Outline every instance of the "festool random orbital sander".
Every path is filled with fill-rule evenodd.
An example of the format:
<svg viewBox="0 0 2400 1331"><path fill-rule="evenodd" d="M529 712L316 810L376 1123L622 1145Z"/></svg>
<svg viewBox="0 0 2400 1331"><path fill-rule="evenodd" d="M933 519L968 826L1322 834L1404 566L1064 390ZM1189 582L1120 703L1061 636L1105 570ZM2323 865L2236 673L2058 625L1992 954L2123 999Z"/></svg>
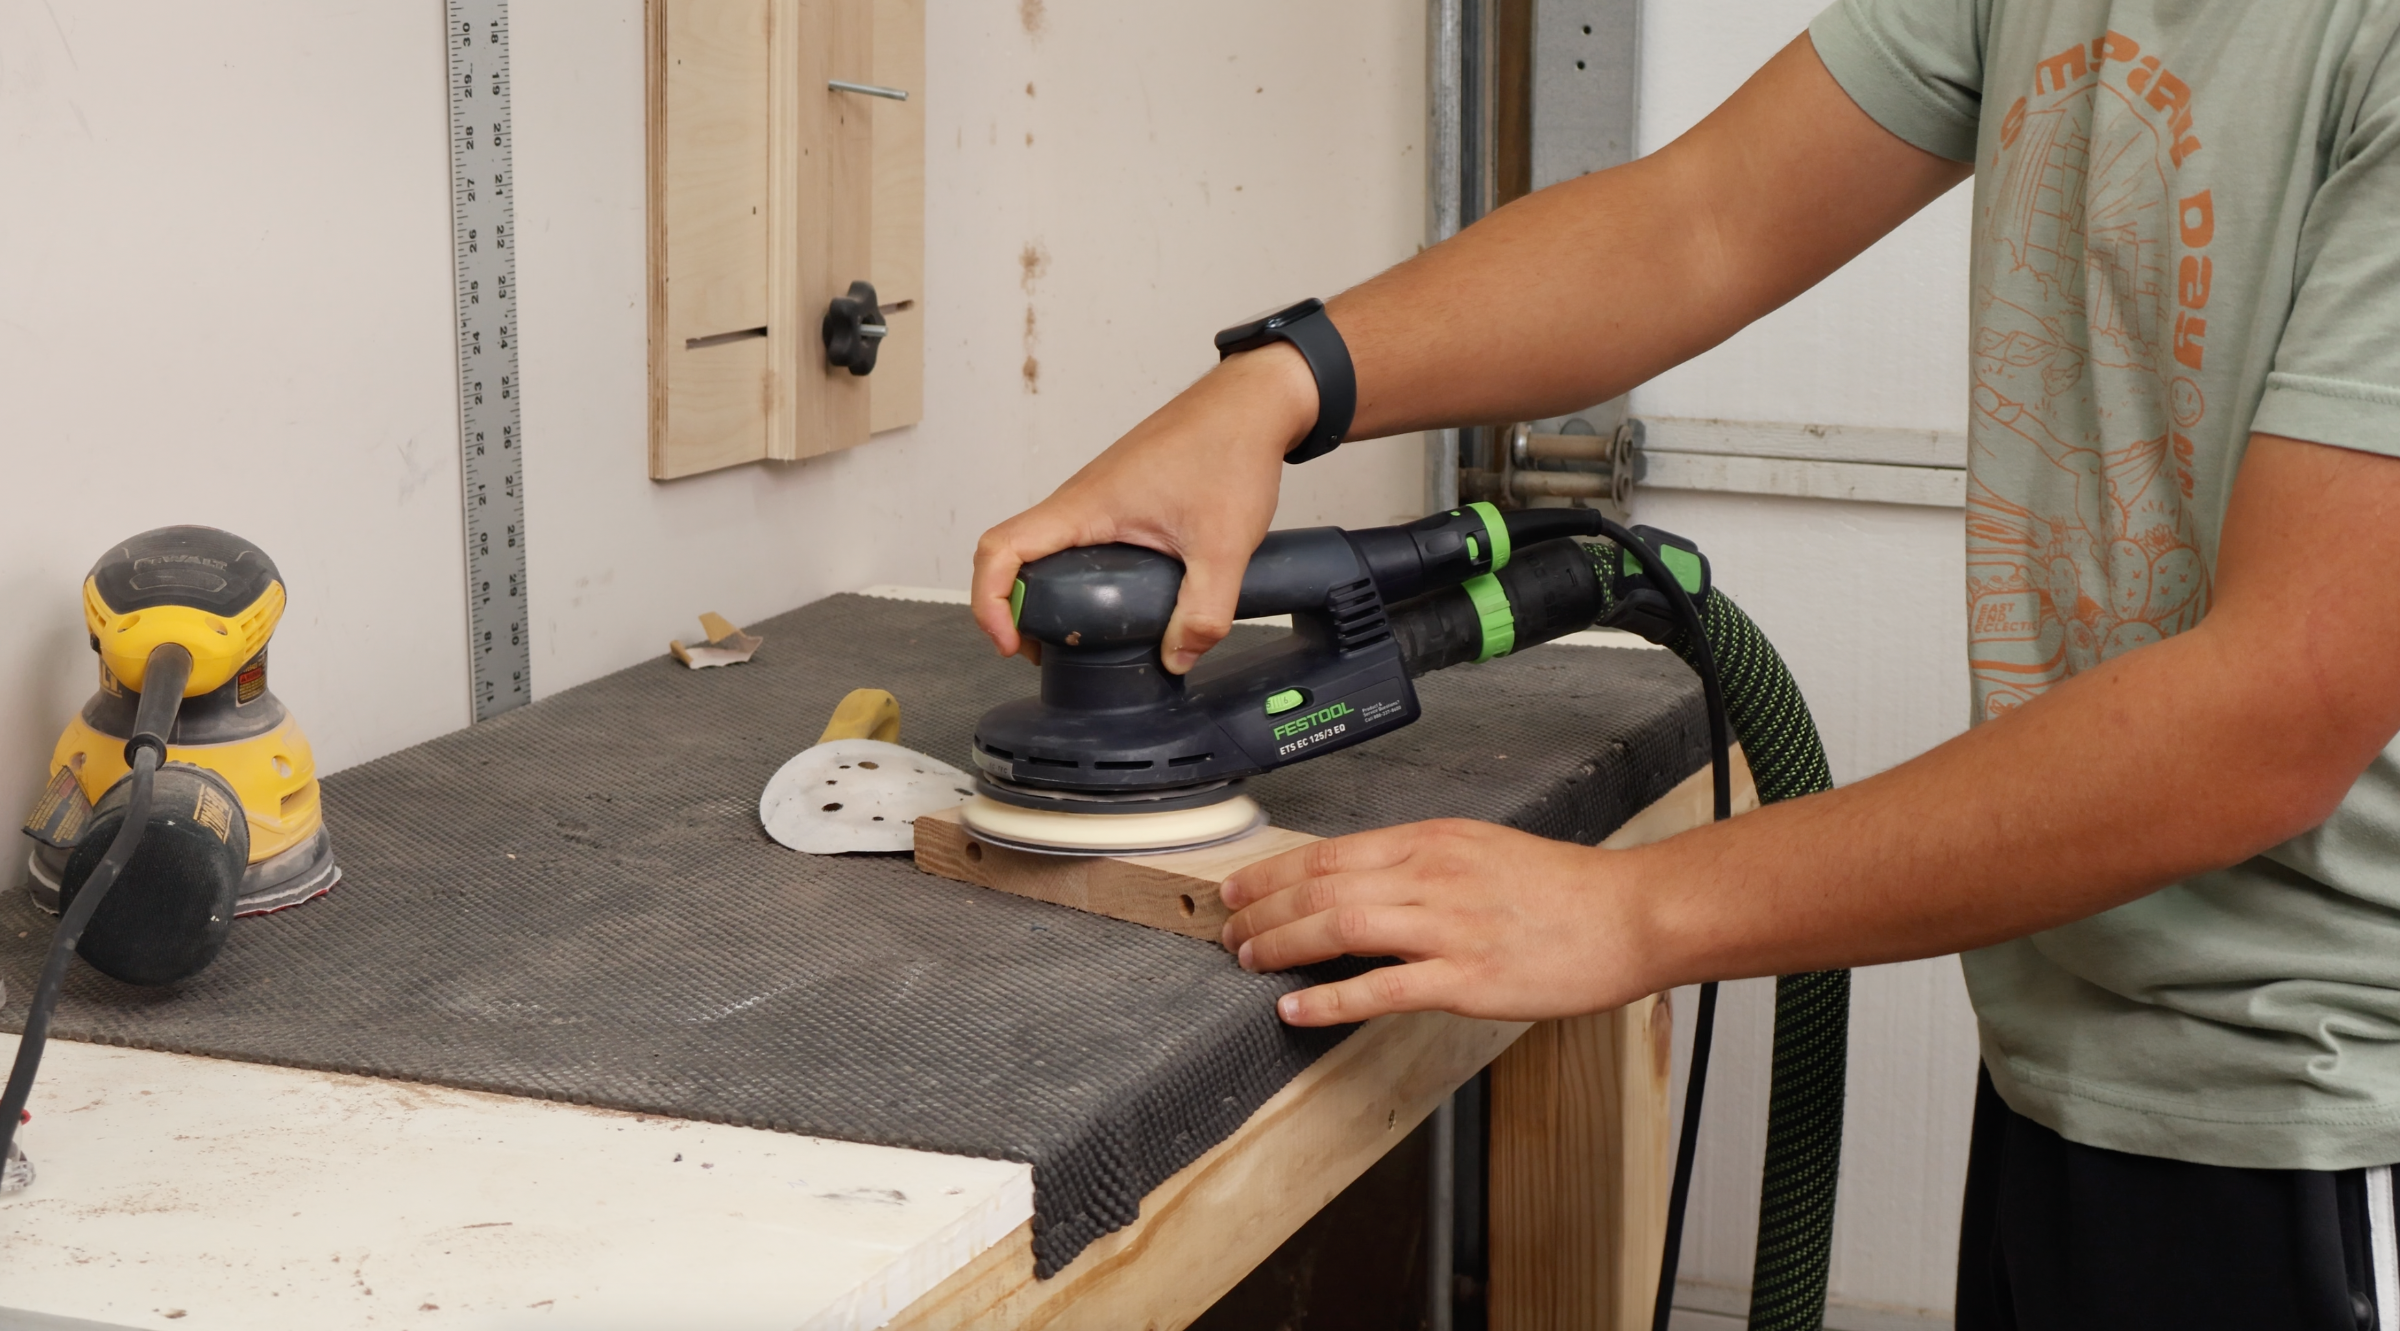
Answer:
<svg viewBox="0 0 2400 1331"><path fill-rule="evenodd" d="M166 985L198 973L222 951L235 916L274 910L323 894L337 879L308 742L267 685L267 644L285 606L285 588L274 562L249 542L211 527L179 526L144 532L111 549L92 569L83 586L86 628L99 661L99 690L67 727L53 752L51 778L24 828L35 844L28 858L33 898L61 915L0 1106L0 1153L15 1187L30 1181L30 1169L12 1146L72 951L117 980L140 985Z"/></svg>
<svg viewBox="0 0 2400 1331"><path fill-rule="evenodd" d="M1233 841L1263 825L1265 813L1242 787L1247 778L1367 741L1419 718L1413 678L1450 665L1488 660L1595 625L1629 629L1676 652L1701 675L1710 725L1717 817L1730 815L1729 740L1739 739L1763 803L1830 788L1826 758L1796 684L1763 635L1711 582L1708 562L1690 542L1647 528L1626 529L1581 508L1502 511L1480 502L1401 526L1349 531L1330 527L1272 532L1249 560L1236 616L1290 614L1294 631L1282 641L1205 662L1187 678L1166 672L1158 652L1183 576L1178 561L1138 546L1112 545L1066 550L1025 565L1011 601L1019 633L1039 645L1040 694L986 712L972 739L977 788L961 815L979 838L1039 853L1124 856ZM1815 1328L1822 1322L1841 1131L1849 974L1825 971L1780 979L1767 1162L1750 1326L1756 1331ZM1708 1061L1716 987L1703 985L1654 1323L1666 1325Z"/></svg>
<svg viewBox="0 0 2400 1331"><path fill-rule="evenodd" d="M1602 595L1585 549L1561 537L1598 534L1598 513L1579 509L1500 510L1481 502L1402 526L1350 531L1327 527L1272 532L1252 556L1241 584L1238 617L1290 614L1294 632L1278 643L1205 663L1187 679L1164 670L1158 647L1179 592L1180 563L1139 546L1109 545L1063 551L1025 566L1011 602L1020 634L1039 643L1041 694L987 712L975 732L978 795L962 810L965 823L986 840L1050 854L1121 854L1183 849L1239 838L1264 823L1263 811L1242 789L1246 778L1366 741L1419 719L1413 676L1458 662L1484 660L1593 625L1602 615ZM1615 605L1615 618L1665 632L1675 617L1666 595L1638 573ZM1706 561L1679 539L1649 532L1692 579L1685 596L1706 592Z"/></svg>

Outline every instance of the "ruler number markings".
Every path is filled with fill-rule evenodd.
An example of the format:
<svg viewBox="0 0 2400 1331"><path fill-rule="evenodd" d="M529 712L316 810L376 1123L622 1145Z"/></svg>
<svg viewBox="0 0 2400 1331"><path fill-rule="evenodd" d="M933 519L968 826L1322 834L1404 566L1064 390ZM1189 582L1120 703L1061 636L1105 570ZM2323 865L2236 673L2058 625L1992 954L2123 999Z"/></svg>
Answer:
<svg viewBox="0 0 2400 1331"><path fill-rule="evenodd" d="M455 295L472 693L475 719L480 721L530 701L530 670L515 277L506 0L447 0Z"/></svg>

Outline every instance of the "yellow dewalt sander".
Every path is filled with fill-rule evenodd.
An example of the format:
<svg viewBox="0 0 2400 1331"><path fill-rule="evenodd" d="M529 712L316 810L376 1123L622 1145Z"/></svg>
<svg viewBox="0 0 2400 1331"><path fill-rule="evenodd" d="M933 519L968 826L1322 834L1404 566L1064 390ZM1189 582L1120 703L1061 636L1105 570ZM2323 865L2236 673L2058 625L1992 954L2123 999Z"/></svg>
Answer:
<svg viewBox="0 0 2400 1331"><path fill-rule="evenodd" d="M25 829L34 844L28 857L33 898L55 914L70 866L131 770L126 752L153 651L172 644L190 654L192 665L162 765L188 765L213 777L244 823L248 852L234 903L235 915L257 914L299 904L329 890L340 877L322 815L311 747L294 719L268 687L268 641L283 612L287 593L274 562L254 545L228 532L196 525L148 531L119 544L98 561L83 584L83 605L89 640L99 659L99 689L66 727L51 755L51 778Z"/></svg>
<svg viewBox="0 0 2400 1331"><path fill-rule="evenodd" d="M52 775L24 829L36 844L29 858L34 898L60 916L0 1104L0 1193L30 1186L33 1168L15 1142L71 953L121 982L168 985L199 973L223 950L235 915L275 910L321 895L339 878L323 823L311 750L286 710L266 687L267 644L285 606L285 587L274 563L251 543L213 527L177 526L141 533L105 553L84 581L84 610L91 643L99 658L99 690L67 728L53 753Z"/></svg>

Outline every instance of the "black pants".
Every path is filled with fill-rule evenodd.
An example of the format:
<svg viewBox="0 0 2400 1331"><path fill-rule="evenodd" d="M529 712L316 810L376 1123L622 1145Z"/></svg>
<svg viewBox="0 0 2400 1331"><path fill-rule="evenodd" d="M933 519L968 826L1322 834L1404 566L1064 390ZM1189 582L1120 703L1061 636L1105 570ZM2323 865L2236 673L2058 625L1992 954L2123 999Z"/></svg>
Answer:
<svg viewBox="0 0 2400 1331"><path fill-rule="evenodd" d="M2392 1331L2400 1319L2378 1320L2376 1253L2384 1257L2384 1301L2395 1304L2390 1169L2331 1172L2217 1167L2132 1155L2073 1143L2006 1107L1986 1074L1979 1077L1962 1226L1955 1323L1957 1331L2350 1331Z"/></svg>

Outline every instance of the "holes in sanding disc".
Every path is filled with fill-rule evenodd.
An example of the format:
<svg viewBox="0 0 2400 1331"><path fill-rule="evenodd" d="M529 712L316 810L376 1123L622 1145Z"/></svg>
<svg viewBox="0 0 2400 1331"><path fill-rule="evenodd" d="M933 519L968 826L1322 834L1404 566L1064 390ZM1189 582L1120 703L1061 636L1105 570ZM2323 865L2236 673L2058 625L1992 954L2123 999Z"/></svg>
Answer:
<svg viewBox="0 0 2400 1331"><path fill-rule="evenodd" d="M840 802L831 802L822 806L822 811L830 813L838 811L844 807Z"/></svg>

